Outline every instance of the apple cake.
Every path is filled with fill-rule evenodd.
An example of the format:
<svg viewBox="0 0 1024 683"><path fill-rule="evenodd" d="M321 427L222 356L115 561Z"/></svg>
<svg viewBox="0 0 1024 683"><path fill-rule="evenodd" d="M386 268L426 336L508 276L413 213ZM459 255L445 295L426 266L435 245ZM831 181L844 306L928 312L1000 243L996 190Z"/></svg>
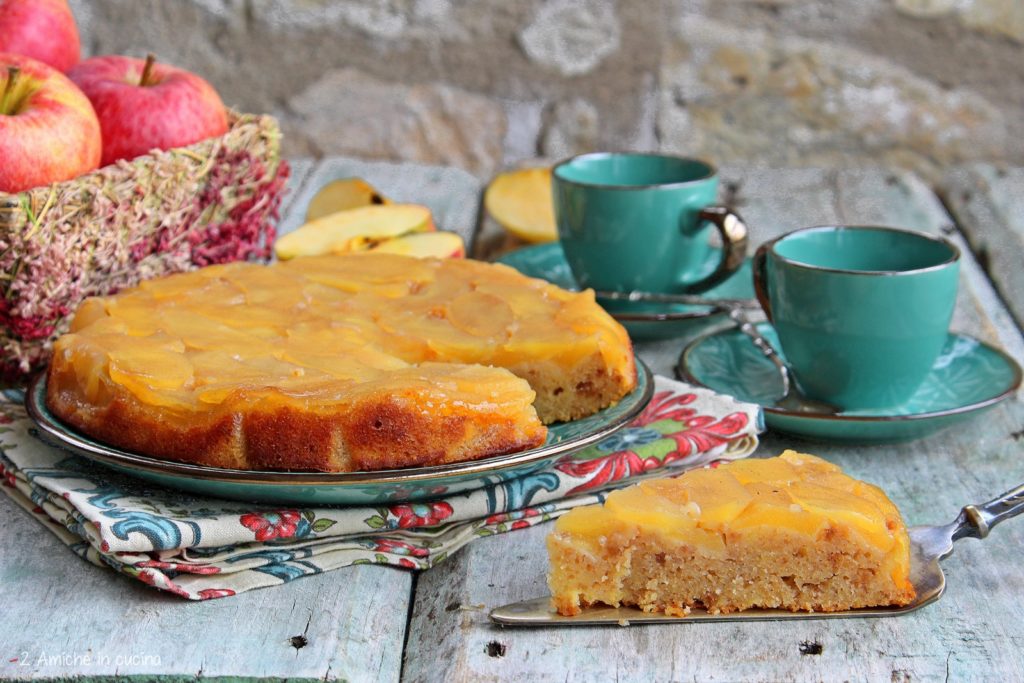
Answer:
<svg viewBox="0 0 1024 683"><path fill-rule="evenodd" d="M754 607L797 610L834 611L863 607L908 604L916 595L909 578L910 564L909 537L898 510L879 488L845 475L838 467L816 457L787 451L777 458L740 460L714 469L693 470L673 479L652 479L609 494L603 505L576 508L560 518L548 540L551 567L549 579L555 610L564 615L574 615L590 604L637 606L645 611L684 615L697 605L713 613L726 613Z"/></svg>
<svg viewBox="0 0 1024 683"><path fill-rule="evenodd" d="M596 304L592 292L572 293L502 266L461 259L429 259L366 253L303 258L267 266L235 262L150 281L116 295L86 300L75 315L70 332L56 341L47 381L47 406L64 421L101 442L150 456L226 468L341 472L439 464L514 452L543 444L548 423L584 417L614 403L636 386L636 370L628 334Z"/></svg>

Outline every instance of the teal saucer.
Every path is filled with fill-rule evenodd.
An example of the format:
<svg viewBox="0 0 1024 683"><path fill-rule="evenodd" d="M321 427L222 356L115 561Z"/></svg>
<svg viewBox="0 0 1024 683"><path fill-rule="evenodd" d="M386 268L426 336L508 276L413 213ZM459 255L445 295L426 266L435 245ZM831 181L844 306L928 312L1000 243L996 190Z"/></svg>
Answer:
<svg viewBox="0 0 1024 683"><path fill-rule="evenodd" d="M693 335L713 324L726 321L728 316L710 306L654 303L646 302L602 302L602 304L616 320L623 324L633 339L640 340L666 339ZM544 279L566 289L579 289L565 257L561 246L557 241L520 249L503 255L496 260L514 268L528 276ZM749 259L730 278L701 295L710 298L754 299ZM720 249L714 248L700 276L710 273L717 264L721 254Z"/></svg>
<svg viewBox="0 0 1024 683"><path fill-rule="evenodd" d="M1004 353L967 335L950 333L943 350L923 384L909 401L893 409L877 411L862 410L843 412L835 415L798 413L778 408L775 404L782 396L782 383L777 368L736 328L703 335L688 345L680 357L677 372L683 380L763 406L767 428L814 439L855 443L887 443L920 438L977 415L1014 394L1021 384L1022 372L1018 364ZM760 323L757 330L778 349L777 335L769 323Z"/></svg>

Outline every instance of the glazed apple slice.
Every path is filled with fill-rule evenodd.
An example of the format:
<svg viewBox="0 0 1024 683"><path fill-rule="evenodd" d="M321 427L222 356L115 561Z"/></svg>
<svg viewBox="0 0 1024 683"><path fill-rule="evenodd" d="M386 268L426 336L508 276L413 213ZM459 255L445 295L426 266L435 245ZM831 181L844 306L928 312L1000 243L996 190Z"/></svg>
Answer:
<svg viewBox="0 0 1024 683"><path fill-rule="evenodd" d="M453 258L464 258L466 253L464 242L458 234L451 232L440 231L409 234L386 240L374 246L371 250L377 253L387 253L420 257Z"/></svg>
<svg viewBox="0 0 1024 683"><path fill-rule="evenodd" d="M387 205L392 203L371 185L361 178L345 178L330 182L321 188L312 199L307 207L306 220L313 221L339 211L374 205Z"/></svg>
<svg viewBox="0 0 1024 683"><path fill-rule="evenodd" d="M281 236L275 243L275 253L278 259L286 260L302 256L310 256L364 251L372 248L381 241L411 233L429 232L435 230L430 211L427 207L413 204L370 205L369 206L336 212L305 224L293 232Z"/></svg>

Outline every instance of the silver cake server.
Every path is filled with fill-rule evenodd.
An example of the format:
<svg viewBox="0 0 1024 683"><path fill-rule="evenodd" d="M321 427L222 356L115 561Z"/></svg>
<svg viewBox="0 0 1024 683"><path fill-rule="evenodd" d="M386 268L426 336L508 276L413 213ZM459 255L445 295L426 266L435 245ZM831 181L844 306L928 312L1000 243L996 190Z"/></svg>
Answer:
<svg viewBox="0 0 1024 683"><path fill-rule="evenodd" d="M911 566L910 577L917 594L913 602L905 606L866 608L834 612L793 612L776 609L753 609L727 614L711 614L702 609L694 609L685 617L669 616L658 613L647 613L632 607L591 607L574 617L561 616L552 610L548 596L499 607L490 612L490 620L502 626L563 626L701 622L714 621L749 621L897 616L915 611L939 599L945 589L945 577L938 562L952 553L954 542L965 537L984 539L996 524L1024 512L1024 483L987 503L965 506L953 522L940 526L919 526L909 529L911 545Z"/></svg>

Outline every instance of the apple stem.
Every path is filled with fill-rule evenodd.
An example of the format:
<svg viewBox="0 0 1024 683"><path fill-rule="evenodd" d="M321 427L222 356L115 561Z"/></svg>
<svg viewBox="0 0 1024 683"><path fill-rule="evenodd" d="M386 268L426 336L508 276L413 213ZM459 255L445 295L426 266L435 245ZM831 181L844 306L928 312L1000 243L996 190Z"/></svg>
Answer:
<svg viewBox="0 0 1024 683"><path fill-rule="evenodd" d="M152 70L157 59L153 53L148 53L146 60L140 79L139 85L144 87L150 85L150 79L152 75Z"/></svg>
<svg viewBox="0 0 1024 683"><path fill-rule="evenodd" d="M0 101L0 114L8 114L8 103L10 98L14 91L20 72L20 67L16 66L9 66L7 70L7 79Z"/></svg>

